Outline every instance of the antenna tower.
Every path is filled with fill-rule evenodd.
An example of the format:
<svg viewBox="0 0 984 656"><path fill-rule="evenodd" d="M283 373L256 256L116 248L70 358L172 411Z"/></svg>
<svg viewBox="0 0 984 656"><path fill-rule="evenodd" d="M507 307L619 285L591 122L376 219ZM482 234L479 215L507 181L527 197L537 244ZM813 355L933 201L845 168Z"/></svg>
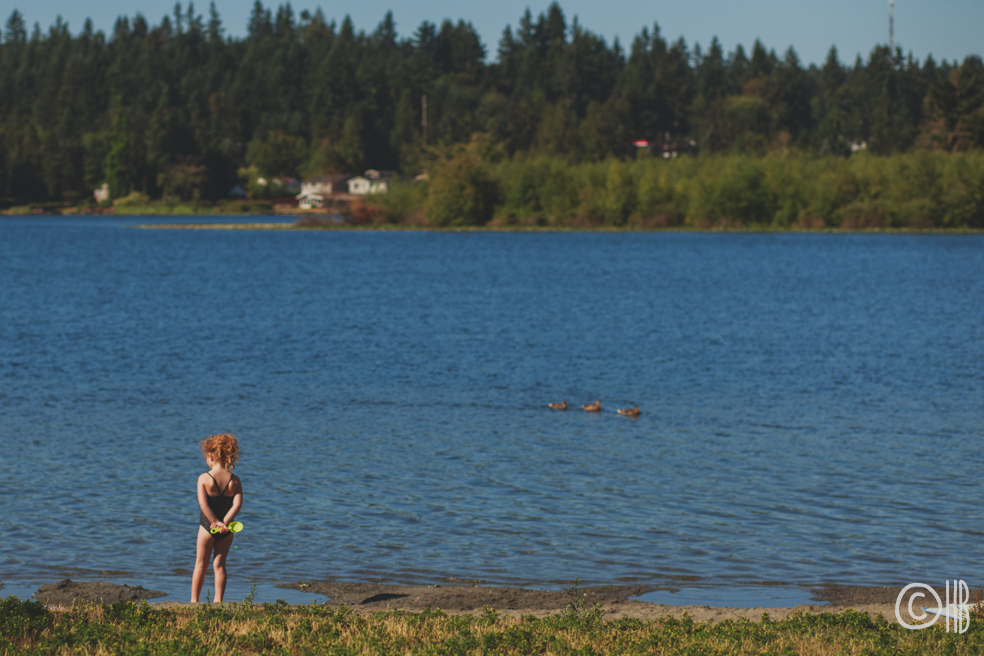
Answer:
<svg viewBox="0 0 984 656"><path fill-rule="evenodd" d="M894 8L895 0L888 0L889 10L889 30L890 44L890 48L894 53Z"/></svg>

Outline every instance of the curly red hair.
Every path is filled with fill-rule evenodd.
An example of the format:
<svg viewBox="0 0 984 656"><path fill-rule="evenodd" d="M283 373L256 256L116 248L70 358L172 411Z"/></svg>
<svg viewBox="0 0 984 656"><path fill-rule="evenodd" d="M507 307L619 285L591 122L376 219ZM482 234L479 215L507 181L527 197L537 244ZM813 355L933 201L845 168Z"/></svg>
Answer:
<svg viewBox="0 0 984 656"><path fill-rule="evenodd" d="M211 458L213 462L217 462L229 470L233 469L239 457L239 446L236 437L230 433L213 435L200 442L203 455L206 459Z"/></svg>

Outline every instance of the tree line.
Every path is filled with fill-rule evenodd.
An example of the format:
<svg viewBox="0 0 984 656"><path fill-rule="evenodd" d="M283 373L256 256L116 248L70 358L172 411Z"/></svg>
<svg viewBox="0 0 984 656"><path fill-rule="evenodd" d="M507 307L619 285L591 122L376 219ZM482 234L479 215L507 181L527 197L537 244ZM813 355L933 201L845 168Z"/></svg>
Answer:
<svg viewBox="0 0 984 656"><path fill-rule="evenodd" d="M79 202L105 181L115 199L137 191L155 198L220 199L247 177L297 177L378 167L414 176L439 160L455 161L454 144L491 143L509 161L545 158L577 167L614 158L792 153L846 157L861 149L880 156L917 150L964 151L984 147L984 65L977 55L958 62L919 60L883 45L845 65L832 47L823 66L803 66L792 47L780 56L757 40L748 52L741 46L726 54L716 38L706 48L664 38L657 25L642 29L626 50L567 18L557 3L535 18L527 9L515 29L507 26L491 56L470 22L423 23L409 37L399 37L391 13L371 32L356 31L348 16L338 23L318 11L295 14L289 3L272 10L256 1L245 38L228 38L213 3L207 17L179 4L155 26L140 15L119 18L110 34L95 31L89 20L75 36L60 19L44 33L36 23L31 34L17 9L8 18L0 47L0 200L5 204L38 201Z"/></svg>
<svg viewBox="0 0 984 656"><path fill-rule="evenodd" d="M871 230L876 229L984 229L984 149L957 154L922 150L883 157L864 152L850 157L814 157L772 153L759 157L722 154L710 157L649 158L575 163L549 156L505 157L500 149L478 139L430 162L432 176L428 184L397 184L388 193L371 196L355 206L349 223L404 224L434 227L500 226L594 228L599 227L626 228Z"/></svg>

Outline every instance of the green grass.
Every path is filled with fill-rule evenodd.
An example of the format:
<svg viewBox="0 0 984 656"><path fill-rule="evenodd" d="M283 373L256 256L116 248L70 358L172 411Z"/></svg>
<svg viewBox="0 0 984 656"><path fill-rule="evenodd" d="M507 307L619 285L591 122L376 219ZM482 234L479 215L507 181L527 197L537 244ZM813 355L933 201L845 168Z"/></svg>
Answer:
<svg viewBox="0 0 984 656"><path fill-rule="evenodd" d="M34 601L22 602L13 596L0 600L0 653L5 654L330 654L685 654L815 654L819 655L978 654L984 651L984 623L975 619L966 634L947 633L940 625L921 631L911 631L856 611L797 615L782 621L725 621L717 623L696 622L686 616L645 622L636 620L605 621L597 608L570 607L563 614L541 619L504 617L489 607L478 616L454 616L434 609L418 613L382 612L362 616L345 607L335 609L322 606L290 606L285 603L254 605L249 597L243 603L170 609L123 601L107 605L77 604L67 611L53 611Z"/></svg>
<svg viewBox="0 0 984 656"><path fill-rule="evenodd" d="M134 215L146 215L150 216L173 215L189 216L194 215L265 215L273 213L274 207L271 203L260 201L227 201L192 203L176 203L150 200L141 194L141 199L135 202L131 201L117 203L112 208L112 214L121 216ZM38 213L49 214L75 215L99 210L95 205L87 204L77 206L64 203L50 202L15 206L0 212L6 215L21 215Z"/></svg>

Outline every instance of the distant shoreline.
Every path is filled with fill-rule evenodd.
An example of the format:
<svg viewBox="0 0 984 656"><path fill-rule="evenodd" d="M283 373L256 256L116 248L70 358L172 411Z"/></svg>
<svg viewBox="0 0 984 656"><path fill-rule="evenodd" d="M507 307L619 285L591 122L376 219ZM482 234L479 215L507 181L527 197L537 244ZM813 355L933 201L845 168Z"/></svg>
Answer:
<svg viewBox="0 0 984 656"><path fill-rule="evenodd" d="M423 226L399 224L363 225L344 224L320 226L301 226L291 223L257 223L140 224L131 227L142 229L180 230L337 231L424 232L533 232L538 233L573 232L626 233L703 233L790 234L984 234L984 229L966 228L945 229L941 228L916 229L910 228L821 228L715 227L703 228L695 226L655 227L627 226L604 226L582 227L556 226L461 226L453 227Z"/></svg>
<svg viewBox="0 0 984 656"><path fill-rule="evenodd" d="M933 227L922 228L900 227L854 227L846 228L836 227L764 226L684 225L662 226L630 225L617 226L611 225L502 225L490 224L470 226L438 226L403 223L354 224L348 223L309 225L299 225L294 222L271 222L259 220L230 223L156 223L138 224L131 227L143 229L182 230L249 230L272 231L357 231L410 232L526 232L537 233L570 232L627 233L708 233L787 234L942 234L961 235L984 234L984 228L958 227L949 228ZM192 211L115 213L111 212L73 213L31 213L0 211L0 217L41 218L55 216L70 218L78 217L149 218L168 216L193 218L227 217L239 219L277 217L282 219L299 218L313 214L309 212L246 213L215 211L197 213Z"/></svg>

